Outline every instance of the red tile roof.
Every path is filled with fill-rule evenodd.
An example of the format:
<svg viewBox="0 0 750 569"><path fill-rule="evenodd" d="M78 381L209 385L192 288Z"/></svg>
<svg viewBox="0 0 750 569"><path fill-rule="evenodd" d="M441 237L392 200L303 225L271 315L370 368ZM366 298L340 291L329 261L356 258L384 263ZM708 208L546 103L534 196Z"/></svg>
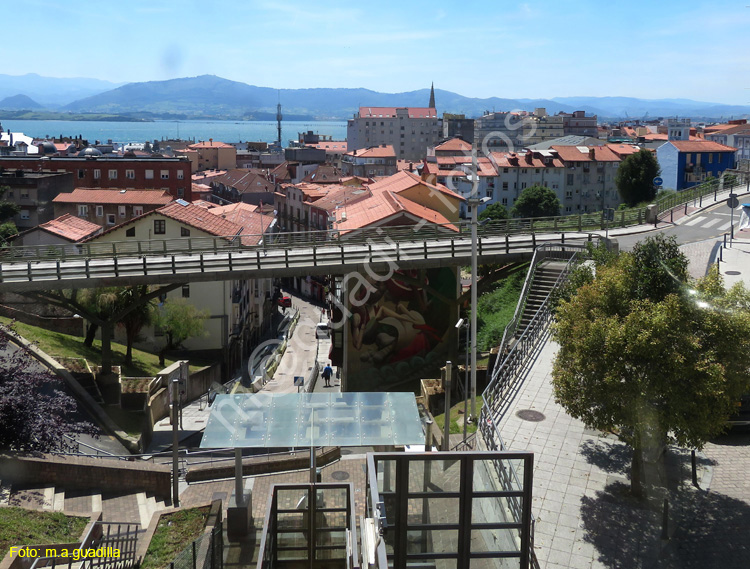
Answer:
<svg viewBox="0 0 750 569"><path fill-rule="evenodd" d="M737 151L735 148L711 141L704 140L702 141L671 141L667 144L671 144L674 146L681 152L731 152L733 153Z"/></svg>
<svg viewBox="0 0 750 569"><path fill-rule="evenodd" d="M402 192L410 188L421 185L425 186L446 195L464 201L463 197L440 184L431 184L421 179L416 173L406 171L402 171L388 177L383 178L368 186L373 193L386 190L396 193Z"/></svg>
<svg viewBox="0 0 750 569"><path fill-rule="evenodd" d="M221 184L236 189L240 194L251 193L263 193L272 192L275 188L275 184L267 179L262 171L257 169L228 169L225 174L210 179L210 184Z"/></svg>
<svg viewBox="0 0 750 569"><path fill-rule="evenodd" d="M332 186L330 191L323 197L313 203L311 207L327 211L333 211L338 207L344 205L350 205L372 196L372 192L367 188L352 186Z"/></svg>
<svg viewBox="0 0 750 569"><path fill-rule="evenodd" d="M555 168L562 168L564 165L562 160L553 153L549 156L546 156L540 152L529 152L522 154L518 153L500 152L491 152L491 159L498 168L544 168L548 167Z"/></svg>
<svg viewBox="0 0 750 569"><path fill-rule="evenodd" d="M191 178L193 182L210 182L210 180L216 177L225 175L227 171L225 170L207 170L192 174Z"/></svg>
<svg viewBox="0 0 750 569"><path fill-rule="evenodd" d="M189 148L194 149L217 148L234 148L232 145L217 141L202 141L195 144L190 145Z"/></svg>
<svg viewBox="0 0 750 569"><path fill-rule="evenodd" d="M436 151L468 152L471 152L472 148L471 144L459 138L453 138L434 147Z"/></svg>
<svg viewBox="0 0 750 569"><path fill-rule="evenodd" d="M347 153L346 155L361 158L395 158L396 156L394 149L392 145L384 145L362 149L358 149Z"/></svg>
<svg viewBox="0 0 750 569"><path fill-rule="evenodd" d="M394 118L397 116L396 107L359 107L359 118ZM433 108L407 107L409 118L437 118L437 110Z"/></svg>
<svg viewBox="0 0 750 569"><path fill-rule="evenodd" d="M323 149L329 152L335 153L336 152L346 152L347 148L347 141L325 141L314 144L306 145L318 149Z"/></svg>
<svg viewBox="0 0 750 569"><path fill-rule="evenodd" d="M124 190L89 188L76 188L73 192L67 193L60 193L53 200L54 203L99 204L132 205L164 205L169 203L174 199L166 190Z"/></svg>
<svg viewBox="0 0 750 569"><path fill-rule="evenodd" d="M191 204L174 202L144 215L162 215L180 222L215 236L235 236L243 232L242 226L225 219L220 216L213 213L216 210L210 210Z"/></svg>
<svg viewBox="0 0 750 569"><path fill-rule="evenodd" d="M39 225L36 229L43 230L72 242L77 242L94 235L102 230L102 226L88 221L70 214L66 214Z"/></svg>
<svg viewBox="0 0 750 569"><path fill-rule="evenodd" d="M305 177L302 181L307 182L321 184L336 184L340 182L341 178L341 170L332 165L320 164L316 169Z"/></svg>
<svg viewBox="0 0 750 569"><path fill-rule="evenodd" d="M275 219L274 215L269 215L263 214L257 211L257 206L239 202L223 206L212 207L209 212L242 227L244 235L259 235L263 232L267 232L271 227Z"/></svg>

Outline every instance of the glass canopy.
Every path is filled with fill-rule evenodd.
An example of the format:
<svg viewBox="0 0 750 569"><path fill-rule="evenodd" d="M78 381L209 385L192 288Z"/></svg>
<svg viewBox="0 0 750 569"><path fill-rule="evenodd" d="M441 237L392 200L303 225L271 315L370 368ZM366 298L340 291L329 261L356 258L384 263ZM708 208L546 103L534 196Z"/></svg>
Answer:
<svg viewBox="0 0 750 569"><path fill-rule="evenodd" d="M218 395L214 401L201 443L200 448L218 448L342 446L368 446L424 444L424 436L418 411L413 393L297 393L279 394L267 393Z"/></svg>

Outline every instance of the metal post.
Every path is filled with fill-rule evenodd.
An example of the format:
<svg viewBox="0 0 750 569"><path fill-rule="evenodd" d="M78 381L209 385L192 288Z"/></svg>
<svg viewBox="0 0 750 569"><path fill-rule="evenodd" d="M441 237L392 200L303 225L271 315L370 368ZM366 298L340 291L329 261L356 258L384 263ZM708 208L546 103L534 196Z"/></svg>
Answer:
<svg viewBox="0 0 750 569"><path fill-rule="evenodd" d="M235 448L235 500L236 506L242 506L244 502L243 466L242 461L242 448Z"/></svg>
<svg viewBox="0 0 750 569"><path fill-rule="evenodd" d="M317 480L316 473L316 461L314 441L314 427L315 429L314 416L315 410L313 407L311 410L310 439L310 483L315 484Z"/></svg>
<svg viewBox="0 0 750 569"><path fill-rule="evenodd" d="M173 507L179 507L179 442L178 419L179 382L179 378L173 377L171 384L172 390L172 421L173 439L172 444L173 466L172 470L173 486Z"/></svg>
<svg viewBox="0 0 750 569"><path fill-rule="evenodd" d="M450 411L451 407L450 402L451 382L452 372L452 362L447 360L445 368L445 379L444 383L445 401L444 426L444 433L442 449L444 451L450 451L450 446L449 438L450 430Z"/></svg>
<svg viewBox="0 0 750 569"><path fill-rule="evenodd" d="M734 215L734 207L731 208L730 221L730 249L733 243L734 227L733 219ZM733 195L730 190L730 200L733 196Z"/></svg>
<svg viewBox="0 0 750 569"><path fill-rule="evenodd" d="M471 382L470 386L471 412L470 416L473 421L476 417L476 392L477 388L476 383L477 349L477 274L478 270L477 255L477 201L472 206L472 215L471 219L472 235L471 292L470 336L471 342Z"/></svg>
<svg viewBox="0 0 750 569"><path fill-rule="evenodd" d="M691 451L691 461L692 479L692 483L695 487L699 487L697 479L697 467L696 452L693 448Z"/></svg>
<svg viewBox="0 0 750 569"><path fill-rule="evenodd" d="M463 437L464 443L467 438L468 412L468 394L469 396L468 387L468 379L469 375L468 362L469 358L468 347L469 349L468 336L467 341L465 345L465 363L464 386L464 416Z"/></svg>

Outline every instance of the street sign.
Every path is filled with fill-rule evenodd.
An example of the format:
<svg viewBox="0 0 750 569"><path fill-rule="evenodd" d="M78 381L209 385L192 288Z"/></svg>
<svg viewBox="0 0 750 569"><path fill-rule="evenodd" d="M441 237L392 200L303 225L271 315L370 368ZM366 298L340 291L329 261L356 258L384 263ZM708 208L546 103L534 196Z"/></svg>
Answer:
<svg viewBox="0 0 750 569"><path fill-rule="evenodd" d="M658 176L653 179L653 185L659 187L663 185L663 178Z"/></svg>
<svg viewBox="0 0 750 569"><path fill-rule="evenodd" d="M302 376L294 376L294 386L297 387L304 387L304 377Z"/></svg>
<svg viewBox="0 0 750 569"><path fill-rule="evenodd" d="M726 202L729 208L733 209L737 207L739 205L739 201L735 194L731 194L733 195L730 195Z"/></svg>

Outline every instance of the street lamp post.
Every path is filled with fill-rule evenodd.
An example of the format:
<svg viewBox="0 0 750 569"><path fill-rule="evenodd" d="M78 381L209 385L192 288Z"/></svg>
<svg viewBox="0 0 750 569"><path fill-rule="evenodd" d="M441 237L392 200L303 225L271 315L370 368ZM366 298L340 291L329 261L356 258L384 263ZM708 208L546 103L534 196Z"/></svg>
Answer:
<svg viewBox="0 0 750 569"><path fill-rule="evenodd" d="M464 318L460 318L455 326L458 331L463 327L467 327L467 334L465 346L465 358L464 391L464 403L463 438L464 443L467 438L467 428L469 415L468 414L468 410L469 384L468 380L469 374L469 348L468 327L468 323Z"/></svg>
<svg viewBox="0 0 750 569"><path fill-rule="evenodd" d="M477 222L478 206L488 202L490 198L486 197L480 199L476 196L478 185L477 169L474 167L472 196L467 200L467 204L471 209L471 237L472 241L471 260L471 308L470 325L471 347L471 382L470 387L471 409L471 421L475 420L477 416L476 411L476 379L477 357L477 282L478 262L477 258L478 254L477 249L478 244L477 229Z"/></svg>

